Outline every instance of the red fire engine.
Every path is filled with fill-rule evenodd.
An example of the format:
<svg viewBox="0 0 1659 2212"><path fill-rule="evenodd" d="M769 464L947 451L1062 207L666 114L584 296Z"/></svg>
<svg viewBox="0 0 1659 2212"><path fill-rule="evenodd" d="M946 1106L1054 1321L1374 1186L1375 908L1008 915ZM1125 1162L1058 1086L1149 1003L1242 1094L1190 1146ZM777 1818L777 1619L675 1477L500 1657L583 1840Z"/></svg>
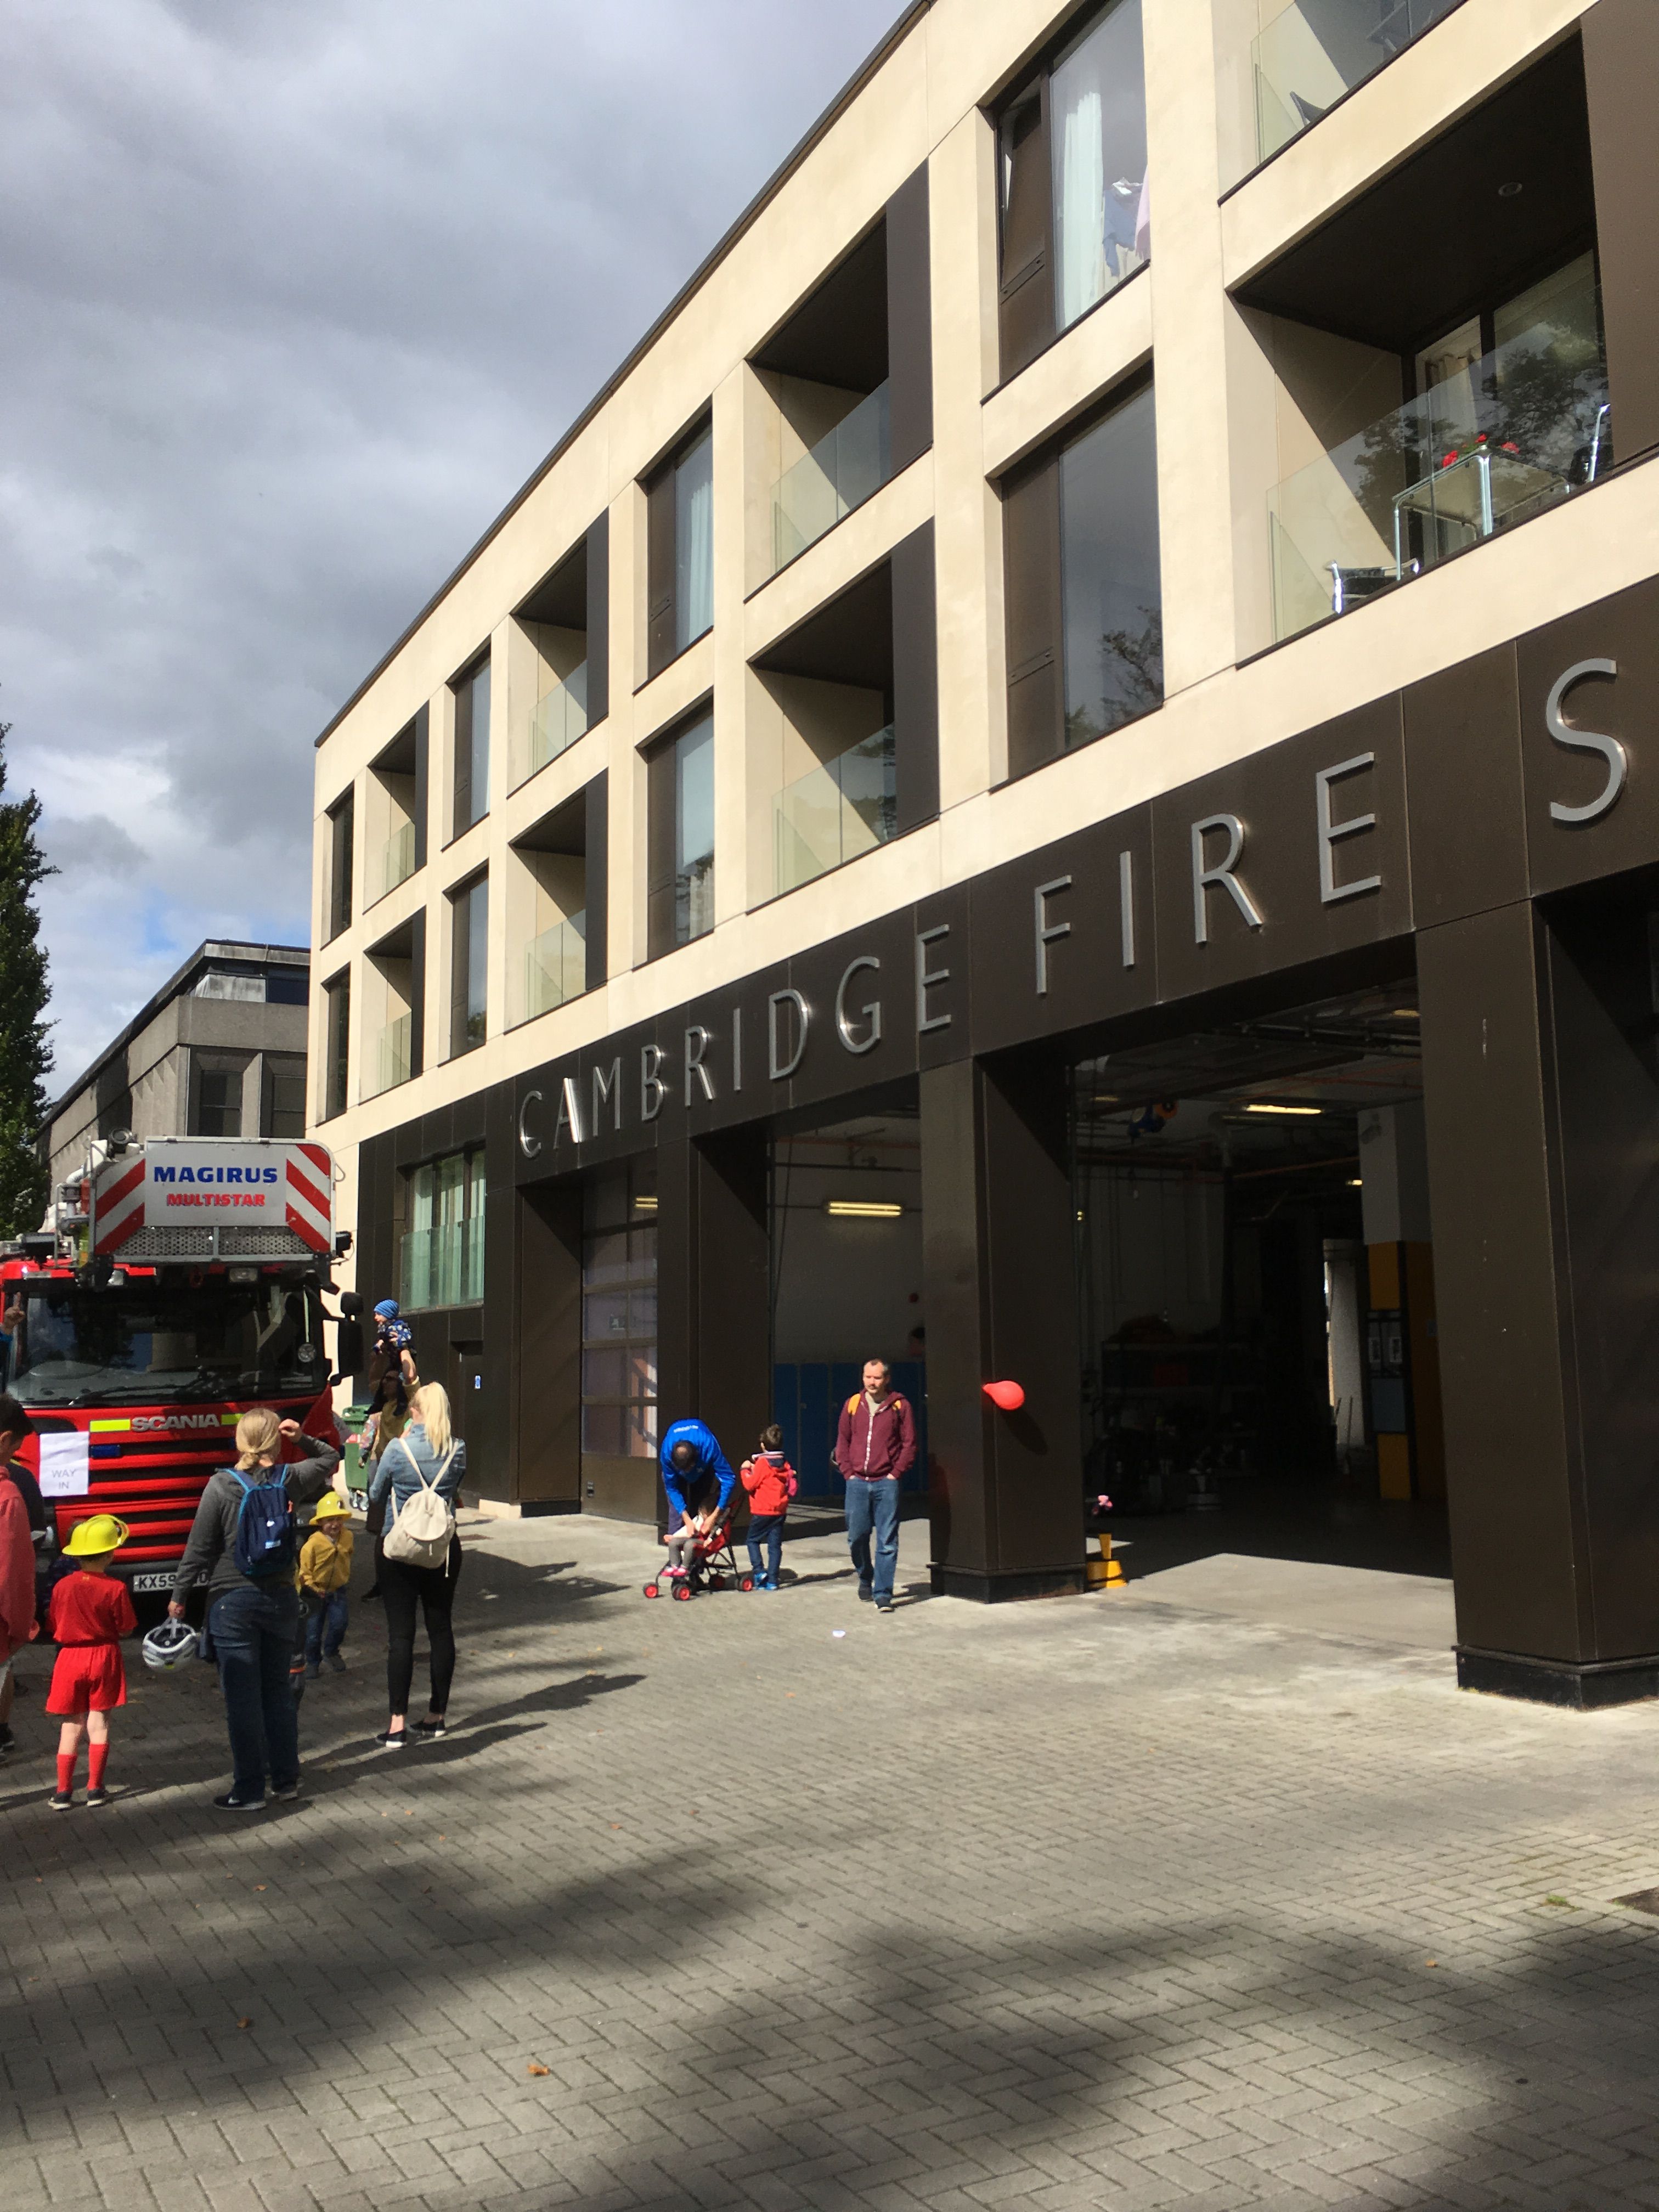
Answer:
<svg viewBox="0 0 1659 2212"><path fill-rule="evenodd" d="M35 1471L61 1546L79 1520L96 1511L118 1514L132 1533L112 1564L136 1591L167 1590L209 1474L234 1461L233 1431L240 1413L267 1405L315 1436L336 1437L324 1320L340 1330L339 1355L349 1370L362 1363L356 1298L343 1300L343 1320L325 1313L321 1301L337 1248L332 1220L333 1164L327 1149L309 1142L180 1139L137 1140L120 1133L95 1143L81 1180L60 1187L44 1230L0 1249L3 1385L28 1411L34 1431L17 1456Z"/></svg>

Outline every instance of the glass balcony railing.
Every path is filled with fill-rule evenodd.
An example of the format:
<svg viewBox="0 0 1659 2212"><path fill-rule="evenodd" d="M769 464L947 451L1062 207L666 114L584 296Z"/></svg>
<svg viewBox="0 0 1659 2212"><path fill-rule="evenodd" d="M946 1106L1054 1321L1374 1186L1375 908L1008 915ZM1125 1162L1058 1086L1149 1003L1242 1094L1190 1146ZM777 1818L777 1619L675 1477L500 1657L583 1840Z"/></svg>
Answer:
<svg viewBox="0 0 1659 2212"><path fill-rule="evenodd" d="M533 708L517 762L514 781L515 787L561 756L587 731L586 663L583 662L540 698Z"/></svg>
<svg viewBox="0 0 1659 2212"><path fill-rule="evenodd" d="M469 1219L405 1233L402 1241L400 1297L403 1309L410 1311L477 1304L483 1297L484 1218L481 1212Z"/></svg>
<svg viewBox="0 0 1659 2212"><path fill-rule="evenodd" d="M1544 321L1525 331L1285 479L1268 496L1275 638L1281 640L1346 611L1593 483L1612 461L1612 422L1604 356L1594 334Z"/></svg>
<svg viewBox="0 0 1659 2212"><path fill-rule="evenodd" d="M374 1074L374 1096L409 1080L411 1070L412 1014L405 1013L387 1023L376 1039L368 1063Z"/></svg>
<svg viewBox="0 0 1659 2212"><path fill-rule="evenodd" d="M1258 161L1263 161L1321 118L1343 97L1460 4L1460 0L1293 0L1253 41L1252 58L1255 96Z"/></svg>
<svg viewBox="0 0 1659 2212"><path fill-rule="evenodd" d="M890 476L889 387L884 382L854 407L837 425L783 472L774 490L775 573L871 496Z"/></svg>
<svg viewBox="0 0 1659 2212"><path fill-rule="evenodd" d="M893 729L890 726L787 786L774 798L775 889L780 894L794 889L891 839L896 831L896 755Z"/></svg>
<svg viewBox="0 0 1659 2212"><path fill-rule="evenodd" d="M414 873L416 864L416 835L414 823L409 821L392 832L381 849L378 871L378 887L374 894L376 897L386 896Z"/></svg>
<svg viewBox="0 0 1659 2212"><path fill-rule="evenodd" d="M530 943L526 951L524 1018L528 1019L554 1009L580 994L586 989L586 918L584 910L547 929Z"/></svg>

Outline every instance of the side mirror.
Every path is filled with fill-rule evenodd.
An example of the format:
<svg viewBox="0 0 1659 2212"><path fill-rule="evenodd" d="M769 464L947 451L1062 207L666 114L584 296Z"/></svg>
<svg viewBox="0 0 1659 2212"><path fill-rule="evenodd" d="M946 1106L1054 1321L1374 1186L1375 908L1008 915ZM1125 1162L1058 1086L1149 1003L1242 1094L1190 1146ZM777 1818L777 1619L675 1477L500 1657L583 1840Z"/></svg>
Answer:
<svg viewBox="0 0 1659 2212"><path fill-rule="evenodd" d="M364 1337L361 1322L343 1316L337 1323L336 1364L342 1374L349 1377L362 1372L365 1365Z"/></svg>
<svg viewBox="0 0 1659 2212"><path fill-rule="evenodd" d="M362 1313L362 1301L361 1296L354 1291L340 1292L340 1306L341 1315L349 1321L356 1322L360 1320Z"/></svg>

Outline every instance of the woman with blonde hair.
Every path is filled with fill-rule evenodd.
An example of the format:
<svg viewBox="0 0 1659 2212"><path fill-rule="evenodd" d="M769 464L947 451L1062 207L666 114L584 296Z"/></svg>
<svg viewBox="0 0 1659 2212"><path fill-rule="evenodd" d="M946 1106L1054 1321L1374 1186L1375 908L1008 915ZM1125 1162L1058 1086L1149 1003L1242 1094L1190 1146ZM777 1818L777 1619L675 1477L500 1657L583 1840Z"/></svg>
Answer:
<svg viewBox="0 0 1659 2212"><path fill-rule="evenodd" d="M237 1463L212 1475L204 1492L177 1574L169 1614L182 1619L187 1595L204 1571L208 1575L207 1629L217 1657L234 1771L229 1792L213 1800L218 1808L239 1813L264 1807L268 1774L274 1799L292 1800L300 1788L297 1713L290 1685L290 1663L299 1620L294 1506L313 1503L326 1491L342 1455L335 1441L301 1435L299 1423L258 1406L241 1414L235 1431ZM279 1455L296 1438L309 1449L309 1455L283 1465Z"/></svg>
<svg viewBox="0 0 1659 2212"><path fill-rule="evenodd" d="M451 1613L462 1557L459 1535L453 1533L444 1564L426 1566L397 1556L392 1541L398 1517L419 1492L431 1490L452 1513L465 1468L465 1443L453 1435L450 1401L441 1385L426 1382L413 1395L410 1425L381 1452L371 1486L370 1502L386 1501L386 1543L380 1564L380 1584L388 1632L389 1726L375 1740L386 1749L408 1748L411 1739L433 1740L442 1735L456 1656ZM430 1689L428 1716L408 1729L407 1710L414 1669L414 1638L417 1601L424 1616L429 1646Z"/></svg>

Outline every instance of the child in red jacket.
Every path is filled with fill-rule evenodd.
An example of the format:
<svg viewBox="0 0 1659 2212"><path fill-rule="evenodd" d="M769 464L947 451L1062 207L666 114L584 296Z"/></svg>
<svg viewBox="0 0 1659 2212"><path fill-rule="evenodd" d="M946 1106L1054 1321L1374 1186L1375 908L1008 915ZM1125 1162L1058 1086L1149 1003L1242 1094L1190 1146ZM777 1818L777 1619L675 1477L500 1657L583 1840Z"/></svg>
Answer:
<svg viewBox="0 0 1659 2212"><path fill-rule="evenodd" d="M758 1455L741 1465L740 1479L751 1504L747 1541L756 1590L778 1591L781 1544L787 1504L798 1492L798 1479L784 1452L782 1431L775 1424L762 1431ZM762 1544L767 1547L768 1564L763 1572Z"/></svg>
<svg viewBox="0 0 1659 2212"><path fill-rule="evenodd" d="M79 1522L63 1549L77 1560L78 1569L58 1583L52 1594L46 1632L59 1647L46 1710L63 1718L58 1759L58 1789L49 1802L54 1810L72 1807L74 1771L82 1734L89 1737L87 1806L95 1809L107 1802L104 1778L108 1753L109 1712L126 1702L125 1674L118 1639L134 1632L137 1624L129 1590L108 1571L112 1553L128 1540L127 1526L114 1516L100 1513Z"/></svg>

